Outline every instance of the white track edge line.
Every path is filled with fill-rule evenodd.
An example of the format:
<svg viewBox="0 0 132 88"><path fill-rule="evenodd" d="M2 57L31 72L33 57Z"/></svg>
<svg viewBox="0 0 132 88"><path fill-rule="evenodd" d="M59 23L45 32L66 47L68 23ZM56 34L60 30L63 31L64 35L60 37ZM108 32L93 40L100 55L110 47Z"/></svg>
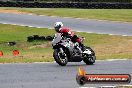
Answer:
<svg viewBox="0 0 132 88"><path fill-rule="evenodd" d="M15 25L28 27L37 28L43 28L45 27L40 27L32 26L28 25L30 26L26 25L20 24L15 24L5 23L7 22L4 23L0 22L0 24L6 24ZM95 33L97 34L106 34L108 33ZM118 35L120 34L107 34L109 35ZM130 35L119 35L121 36L128 36ZM48 27L48 29L52 29L54 28ZM88 33L93 33L95 32L85 32ZM75 31L78 32L84 32L82 31Z"/></svg>

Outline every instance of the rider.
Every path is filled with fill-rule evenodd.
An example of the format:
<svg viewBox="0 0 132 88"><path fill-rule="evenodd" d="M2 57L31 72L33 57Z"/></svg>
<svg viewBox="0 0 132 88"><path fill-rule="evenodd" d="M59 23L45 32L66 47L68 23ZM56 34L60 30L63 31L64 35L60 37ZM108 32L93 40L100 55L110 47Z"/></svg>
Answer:
<svg viewBox="0 0 132 88"><path fill-rule="evenodd" d="M56 22L54 25L55 31L59 33L62 33L63 35L68 37L72 39L70 40L74 43L78 42L79 44L79 46L81 46L83 52L84 50L84 46L81 42L81 38L77 37L78 36L74 34L74 32L67 28L65 28L63 27L63 23L61 22Z"/></svg>

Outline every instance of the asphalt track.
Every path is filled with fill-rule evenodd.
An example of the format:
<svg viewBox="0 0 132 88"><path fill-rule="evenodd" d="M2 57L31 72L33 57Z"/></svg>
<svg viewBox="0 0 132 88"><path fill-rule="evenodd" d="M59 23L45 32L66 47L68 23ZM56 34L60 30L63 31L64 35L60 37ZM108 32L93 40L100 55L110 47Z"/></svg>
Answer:
<svg viewBox="0 0 132 88"><path fill-rule="evenodd" d="M91 73L98 74L115 74L113 73L120 74L128 74L132 75L132 60L118 60L116 61L98 61L93 65L86 65L82 62L78 63L68 63L68 65L64 67L62 67L55 63L38 63L20 64L0 64L0 88L77 88L81 87L77 84L76 80L76 76L78 67L81 67L85 69L87 74L93 74ZM85 87L96 87L106 85L106 84L86 84ZM107 84L107 87L108 86L113 85L115 84ZM131 85L132 83L132 82L130 83Z"/></svg>
<svg viewBox="0 0 132 88"><path fill-rule="evenodd" d="M37 27L46 28L53 28L53 24L57 21L62 21L66 27L70 28L75 31L88 32L103 34L112 34L117 35L132 36L132 23L113 22L109 21L104 21L88 20L81 19L67 18L57 17L41 16L34 15L18 14L1 13L0 14L0 23L11 24L21 25Z"/></svg>

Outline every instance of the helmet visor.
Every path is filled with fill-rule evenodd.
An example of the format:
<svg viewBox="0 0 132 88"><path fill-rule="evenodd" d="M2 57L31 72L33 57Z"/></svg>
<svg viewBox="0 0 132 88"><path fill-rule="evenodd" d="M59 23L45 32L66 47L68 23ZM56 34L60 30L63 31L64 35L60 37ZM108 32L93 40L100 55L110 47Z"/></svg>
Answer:
<svg viewBox="0 0 132 88"><path fill-rule="evenodd" d="M54 27L57 33L58 31L59 33L59 29L62 27L60 26L56 26L58 27Z"/></svg>

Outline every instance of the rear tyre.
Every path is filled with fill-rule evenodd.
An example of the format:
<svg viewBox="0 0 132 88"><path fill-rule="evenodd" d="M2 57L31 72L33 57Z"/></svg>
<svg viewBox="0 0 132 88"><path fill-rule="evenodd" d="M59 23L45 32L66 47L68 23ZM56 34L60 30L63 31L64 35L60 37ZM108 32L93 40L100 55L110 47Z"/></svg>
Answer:
<svg viewBox="0 0 132 88"><path fill-rule="evenodd" d="M93 53L89 55L88 54L84 54L84 58L83 61L88 65L93 65L91 64L95 63L96 58L95 53L90 47L85 47L85 50L88 49Z"/></svg>
<svg viewBox="0 0 132 88"><path fill-rule="evenodd" d="M60 50L54 50L53 55L54 58L57 63L62 66L66 66L67 62L68 64L68 59L66 53L63 53L63 54L58 51Z"/></svg>

